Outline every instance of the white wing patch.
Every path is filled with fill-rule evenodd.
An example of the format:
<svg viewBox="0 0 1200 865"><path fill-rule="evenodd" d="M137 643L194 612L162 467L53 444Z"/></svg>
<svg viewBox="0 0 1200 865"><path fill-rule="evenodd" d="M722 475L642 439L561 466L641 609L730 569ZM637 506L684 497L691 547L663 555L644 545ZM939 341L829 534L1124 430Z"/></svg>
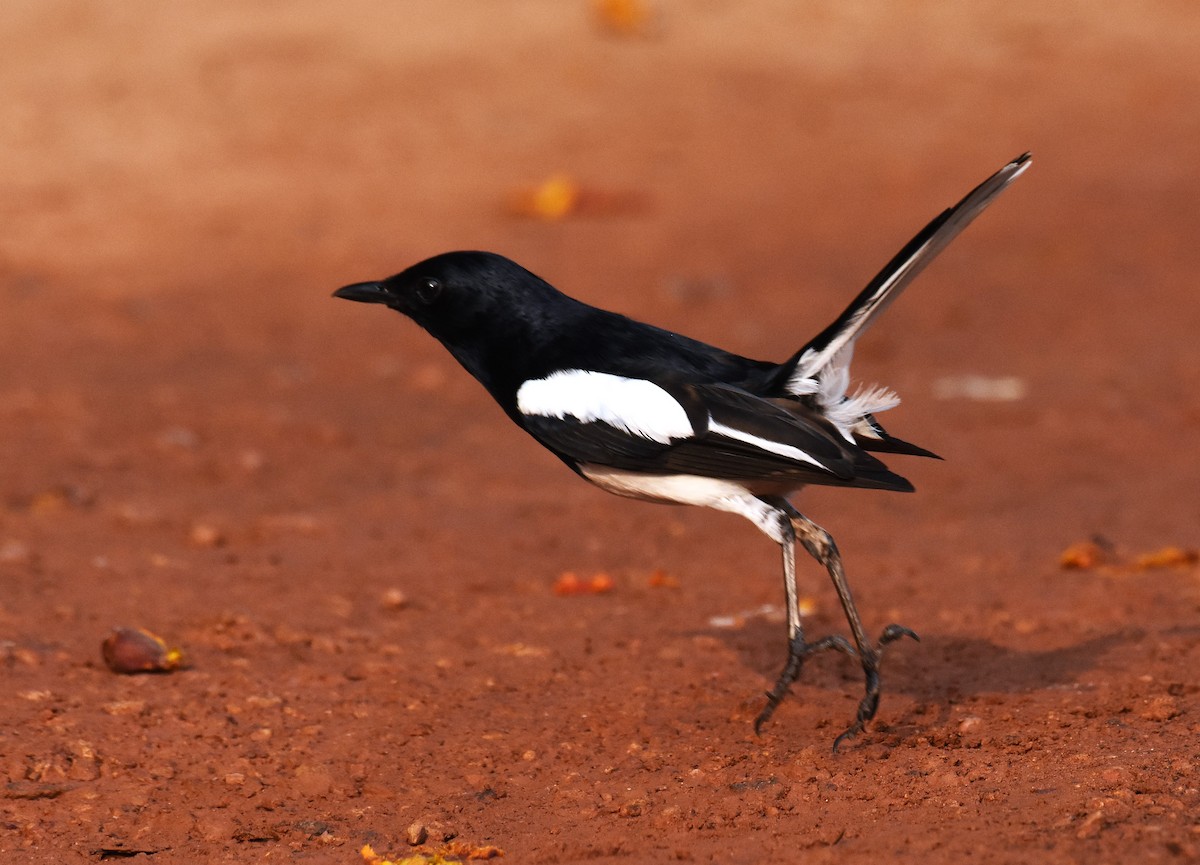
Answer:
<svg viewBox="0 0 1200 865"><path fill-rule="evenodd" d="M517 392L517 406L521 414L560 418L571 417L583 423L601 422L633 435L664 443L693 436L694 429L683 407L664 389L650 381L585 370L562 370L541 379L526 381Z"/></svg>
<svg viewBox="0 0 1200 865"><path fill-rule="evenodd" d="M746 443L765 451L787 458L809 463L823 469L826 469L819 461L800 449L793 446L763 438L735 428L717 422L710 419L709 426L710 432Z"/></svg>

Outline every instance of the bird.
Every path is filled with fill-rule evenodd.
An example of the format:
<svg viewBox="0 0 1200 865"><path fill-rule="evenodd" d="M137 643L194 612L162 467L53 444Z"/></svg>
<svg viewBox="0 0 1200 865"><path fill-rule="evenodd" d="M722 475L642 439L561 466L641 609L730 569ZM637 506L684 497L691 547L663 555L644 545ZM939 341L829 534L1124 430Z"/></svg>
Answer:
<svg viewBox="0 0 1200 865"><path fill-rule="evenodd" d="M877 714L881 690L880 665L885 646L902 638L919 639L911 628L889 623L875 641L869 639L854 601L840 555L831 535L792 505L791 497L808 484L908 492L914 485L886 466L877 454L939 458L935 453L887 433L875 416L900 402L894 391L878 386L851 388L850 364L856 341L935 256L1031 165L1031 153L1010 161L924 227L879 272L836 319L783 362L757 360L573 299L505 256L490 252L456 251L433 256L383 280L352 283L333 292L335 298L382 305L405 315L436 339L482 385L510 419L583 479L612 494L654 502L705 507L746 517L780 548L786 608L787 660L753 725L759 733L799 676L806 659L830 650L859 660L865 688L851 722L834 741L833 750L860 733ZM795 565L797 543L829 573L853 640L836 634L809 642L801 623Z"/></svg>

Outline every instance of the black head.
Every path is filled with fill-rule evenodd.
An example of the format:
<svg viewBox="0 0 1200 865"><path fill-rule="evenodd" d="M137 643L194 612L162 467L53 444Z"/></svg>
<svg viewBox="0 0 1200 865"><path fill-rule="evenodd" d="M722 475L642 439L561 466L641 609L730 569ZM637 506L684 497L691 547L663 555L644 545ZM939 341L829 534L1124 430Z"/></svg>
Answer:
<svg viewBox="0 0 1200 865"><path fill-rule="evenodd" d="M505 257L488 252L450 252L427 259L381 281L357 283L337 290L332 296L355 301L383 304L407 316L444 342L480 326L503 329L506 322L525 319L568 300L549 284Z"/></svg>
<svg viewBox="0 0 1200 865"><path fill-rule="evenodd" d="M556 331L555 326L586 307L558 292L551 285L503 256L485 252L452 252L432 257L382 281L358 283L336 290L334 297L369 303L380 303L406 315L444 344L471 372L487 384L491 376L488 369L509 365L497 356L528 352Z"/></svg>

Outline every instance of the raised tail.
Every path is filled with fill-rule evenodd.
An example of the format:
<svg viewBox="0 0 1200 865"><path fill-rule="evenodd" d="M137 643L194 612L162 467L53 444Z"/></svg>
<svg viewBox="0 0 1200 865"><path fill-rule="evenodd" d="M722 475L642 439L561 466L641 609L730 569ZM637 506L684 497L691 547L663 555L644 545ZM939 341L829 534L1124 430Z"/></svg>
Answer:
<svg viewBox="0 0 1200 865"><path fill-rule="evenodd" d="M849 365L855 341L875 319L926 266L1010 184L1031 165L1031 153L1026 153L1013 160L971 191L957 204L943 212L916 235L867 285L840 316L781 366L783 391L795 396L816 394L823 407L836 412L849 384ZM879 390L863 395L866 413L892 407L899 401L894 395ZM854 414L862 415L855 406Z"/></svg>

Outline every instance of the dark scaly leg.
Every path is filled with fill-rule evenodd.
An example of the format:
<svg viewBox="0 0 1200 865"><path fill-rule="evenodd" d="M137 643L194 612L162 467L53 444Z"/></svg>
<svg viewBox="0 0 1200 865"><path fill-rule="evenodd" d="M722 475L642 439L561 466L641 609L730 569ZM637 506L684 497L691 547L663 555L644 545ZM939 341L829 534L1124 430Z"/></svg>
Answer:
<svg viewBox="0 0 1200 865"><path fill-rule="evenodd" d="M804 660L809 656L830 649L835 649L852 656L856 653L842 636L826 637L811 644L805 642L799 613L795 571L795 545L796 535L791 514L792 508L784 500L764 499L778 516L777 530L782 556L788 627L788 657L784 668L771 691L767 693L767 703L755 721L755 732L760 732L801 672ZM780 506L780 502L787 505L786 509Z"/></svg>
<svg viewBox="0 0 1200 865"><path fill-rule="evenodd" d="M880 697L880 682L879 667L883 649L887 644L905 636L918 640L917 636L911 629L895 624L889 624L883 631L878 641L872 645L868 640L850 590L838 550L831 536L826 531L803 515L785 500L780 507L788 514L794 533L809 554L828 570L852 633L865 676L865 694L859 704L854 721L836 739L832 748L836 751L842 742L857 735L876 714Z"/></svg>

